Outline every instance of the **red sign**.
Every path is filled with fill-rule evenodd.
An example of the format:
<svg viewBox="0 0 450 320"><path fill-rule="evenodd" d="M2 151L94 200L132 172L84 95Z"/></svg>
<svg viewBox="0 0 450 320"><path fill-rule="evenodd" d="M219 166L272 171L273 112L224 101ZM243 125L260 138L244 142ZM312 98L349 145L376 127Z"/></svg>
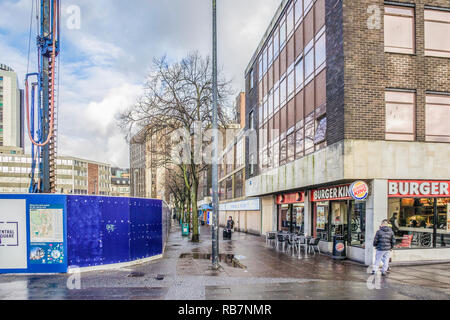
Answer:
<svg viewBox="0 0 450 320"><path fill-rule="evenodd" d="M351 185L346 184L348 185L335 186L317 189L312 191L311 194L311 201L319 201L338 200L342 200L351 199L351 197L349 193L349 186Z"/></svg>
<svg viewBox="0 0 450 320"><path fill-rule="evenodd" d="M300 203L304 202L305 197L305 193L303 192L298 192L294 193L284 194L277 195L277 196L276 200L277 204L285 204Z"/></svg>
<svg viewBox="0 0 450 320"><path fill-rule="evenodd" d="M406 197L404 198L413 197L450 197L450 181L444 181L410 180L389 180L388 183L388 197Z"/></svg>

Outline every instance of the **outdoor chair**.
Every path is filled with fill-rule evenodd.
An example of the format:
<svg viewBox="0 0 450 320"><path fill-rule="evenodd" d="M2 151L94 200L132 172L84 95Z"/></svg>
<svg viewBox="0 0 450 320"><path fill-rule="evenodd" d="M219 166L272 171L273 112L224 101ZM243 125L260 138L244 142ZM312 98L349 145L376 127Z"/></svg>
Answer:
<svg viewBox="0 0 450 320"><path fill-rule="evenodd" d="M316 248L320 255L320 252L321 254L319 246L320 238L310 238L308 244L308 250L311 248L315 256L316 250Z"/></svg>
<svg viewBox="0 0 450 320"><path fill-rule="evenodd" d="M286 238L286 248L285 252L287 255L288 251L293 256L296 249L295 235L293 234L289 234Z"/></svg>
<svg viewBox="0 0 450 320"><path fill-rule="evenodd" d="M279 233L277 234L277 238L276 249L278 250L281 243L282 249L283 253L284 252L286 244L286 237L285 233Z"/></svg>
<svg viewBox="0 0 450 320"><path fill-rule="evenodd" d="M270 244L272 247L274 243L276 243L277 232L271 231L270 231L266 233L266 245Z"/></svg>
<svg viewBox="0 0 450 320"><path fill-rule="evenodd" d="M300 257L301 249L303 247L305 251L305 255L307 253L308 245L308 239L304 236L299 236L297 240L298 252L298 257Z"/></svg>

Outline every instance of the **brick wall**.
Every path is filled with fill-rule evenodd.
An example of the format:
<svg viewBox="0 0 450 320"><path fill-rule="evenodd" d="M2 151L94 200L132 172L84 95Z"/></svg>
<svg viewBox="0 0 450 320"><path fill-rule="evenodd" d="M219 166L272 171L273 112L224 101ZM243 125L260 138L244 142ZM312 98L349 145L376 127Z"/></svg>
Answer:
<svg viewBox="0 0 450 320"><path fill-rule="evenodd" d="M399 0L395 2L415 3L415 29L416 53L412 55L393 53L384 53L384 28L383 23L384 1L376 0L359 0L357 1L344 1L343 6L344 49L345 63L344 71L345 91L345 120L344 137L350 139L358 139L381 140L385 139L385 102L384 93L386 88L411 89L417 90L416 99L416 141L425 141L425 90L446 92L450 92L450 58L424 57L424 5L450 8L449 0L424 0L409 1ZM369 5L378 5L380 9L380 28L368 29L367 21L373 13L366 13ZM329 2L343 2L330 0ZM331 138L334 137L331 131Z"/></svg>
<svg viewBox="0 0 450 320"><path fill-rule="evenodd" d="M98 165L90 163L88 163L88 194L90 195L95 194L99 194L99 170Z"/></svg>

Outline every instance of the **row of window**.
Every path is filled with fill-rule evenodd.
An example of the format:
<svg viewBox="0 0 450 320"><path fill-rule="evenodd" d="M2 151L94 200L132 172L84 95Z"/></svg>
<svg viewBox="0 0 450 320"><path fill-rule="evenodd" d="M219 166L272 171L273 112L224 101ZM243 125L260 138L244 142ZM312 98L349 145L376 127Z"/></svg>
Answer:
<svg viewBox="0 0 450 320"><path fill-rule="evenodd" d="M415 6L403 6L385 5L384 24L384 47L386 52L391 52L408 54L412 54L416 53L415 28ZM450 43L449 39L450 31L450 10L426 9L424 11L424 54L427 56L446 57L450 57Z"/></svg>
<svg viewBox="0 0 450 320"><path fill-rule="evenodd" d="M386 91L385 95L386 111L386 140L399 140L414 141L416 133L415 121L416 109L416 93L412 91ZM425 104L425 129L426 141L435 142L450 142L450 94L436 94L426 93Z"/></svg>
<svg viewBox="0 0 450 320"><path fill-rule="evenodd" d="M241 170L233 175L219 182L219 200L228 200L236 198L244 197L244 186L245 180L244 176L244 172L245 171ZM233 188L233 180L234 182L234 191Z"/></svg>

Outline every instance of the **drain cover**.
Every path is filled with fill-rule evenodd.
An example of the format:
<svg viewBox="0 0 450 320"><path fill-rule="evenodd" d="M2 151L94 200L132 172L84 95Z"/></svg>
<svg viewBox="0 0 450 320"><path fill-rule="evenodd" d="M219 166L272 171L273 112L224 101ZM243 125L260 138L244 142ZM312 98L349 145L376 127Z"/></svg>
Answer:
<svg viewBox="0 0 450 320"><path fill-rule="evenodd" d="M159 273L156 277L156 280L163 280L165 276L160 274Z"/></svg>
<svg viewBox="0 0 450 320"><path fill-rule="evenodd" d="M127 276L130 277L143 277L145 274L146 273L140 272L132 272Z"/></svg>

